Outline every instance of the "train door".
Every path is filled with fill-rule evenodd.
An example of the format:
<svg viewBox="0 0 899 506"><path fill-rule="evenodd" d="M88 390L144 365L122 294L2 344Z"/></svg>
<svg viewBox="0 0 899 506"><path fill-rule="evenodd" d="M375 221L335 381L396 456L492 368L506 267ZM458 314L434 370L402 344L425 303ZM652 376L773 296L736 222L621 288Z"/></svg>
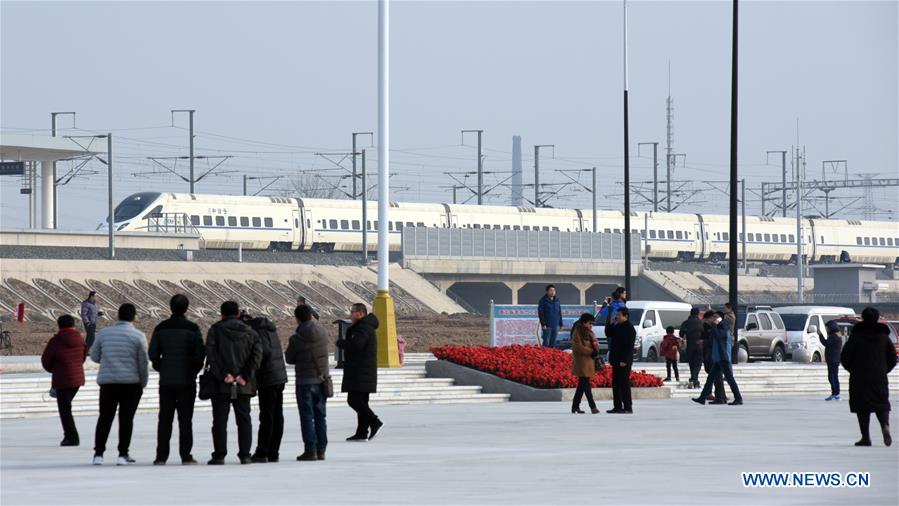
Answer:
<svg viewBox="0 0 899 506"><path fill-rule="evenodd" d="M292 211L292 219L291 223L292 233L292 247L295 247L300 250L304 249L303 225L303 217L300 209L295 207Z"/></svg>
<svg viewBox="0 0 899 506"><path fill-rule="evenodd" d="M303 207L301 210L300 232L302 236L301 243L301 250L307 250L312 249L314 243L316 223L315 218L315 213L309 208Z"/></svg>
<svg viewBox="0 0 899 506"><path fill-rule="evenodd" d="M698 220L694 225L694 233L696 236L696 241L694 244L694 250L700 260L704 259L708 256L709 252L707 249L707 242L705 237L705 233L708 229L706 224L703 221L701 216L697 215Z"/></svg>
<svg viewBox="0 0 899 506"><path fill-rule="evenodd" d="M814 220L808 220L810 229L811 240L809 245L809 249L807 253L809 261L812 262L818 261L819 259L816 253L817 245L819 241L816 235L816 229Z"/></svg>

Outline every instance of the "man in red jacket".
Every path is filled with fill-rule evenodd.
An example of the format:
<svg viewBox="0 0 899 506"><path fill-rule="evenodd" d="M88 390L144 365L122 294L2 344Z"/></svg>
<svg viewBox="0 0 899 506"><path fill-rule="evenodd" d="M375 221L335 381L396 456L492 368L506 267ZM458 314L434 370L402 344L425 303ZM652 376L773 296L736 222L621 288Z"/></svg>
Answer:
<svg viewBox="0 0 899 506"><path fill-rule="evenodd" d="M79 437L71 409L73 400L80 387L85 384L85 378L83 364L86 358L88 350L85 341L75 328L75 321L73 316L67 314L59 317L57 321L59 330L48 343L41 357L43 368L52 374L52 387L56 392L57 403L64 434L61 446L76 446L80 444Z"/></svg>

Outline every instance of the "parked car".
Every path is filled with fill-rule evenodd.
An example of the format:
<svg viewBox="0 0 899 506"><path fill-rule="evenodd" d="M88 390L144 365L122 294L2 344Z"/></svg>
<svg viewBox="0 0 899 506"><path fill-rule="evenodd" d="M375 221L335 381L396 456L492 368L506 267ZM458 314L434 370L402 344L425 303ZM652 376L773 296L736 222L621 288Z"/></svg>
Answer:
<svg viewBox="0 0 899 506"><path fill-rule="evenodd" d="M678 329L682 322L688 318L691 307L688 303L657 301L630 301L626 303L629 310L631 323L636 327L637 333L635 344L635 360L651 362L659 362L661 344L667 326L673 326ZM604 320L600 321L598 314L595 326L595 332L597 336L601 353L606 353L608 346L604 330Z"/></svg>
<svg viewBox="0 0 899 506"><path fill-rule="evenodd" d="M780 315L784 323L787 335L786 344L787 357L796 362L823 362L825 355L825 346L819 341L818 332L826 333L825 325L829 321L844 317L855 317L855 311L848 307L822 306L810 306L788 306L775 308L776 312Z"/></svg>
<svg viewBox="0 0 899 506"><path fill-rule="evenodd" d="M896 350L897 356L899 356L899 321L891 321L880 319L879 322L887 326L890 332L889 337L894 343ZM860 317L853 316L836 319L837 324L843 329L845 340L850 335L852 327L861 321Z"/></svg>
<svg viewBox="0 0 899 506"><path fill-rule="evenodd" d="M787 354L786 342L787 338L784 323L780 315L769 306L757 306L755 307L748 307L746 311L738 311L737 328L742 330L738 331L737 344L740 348L738 352L739 356L745 355L750 360L754 358L769 358L776 362L785 361Z"/></svg>

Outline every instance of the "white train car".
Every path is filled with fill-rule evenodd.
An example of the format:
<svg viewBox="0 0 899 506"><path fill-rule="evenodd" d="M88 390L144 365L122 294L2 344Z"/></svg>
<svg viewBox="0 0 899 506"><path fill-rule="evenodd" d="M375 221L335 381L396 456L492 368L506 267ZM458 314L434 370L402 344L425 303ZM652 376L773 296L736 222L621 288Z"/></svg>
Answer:
<svg viewBox="0 0 899 506"><path fill-rule="evenodd" d="M796 260L796 221L786 218L775 218L759 216L746 216L747 233L746 240L747 259L751 261L787 262ZM702 219L707 228L706 240L709 260L726 260L729 256L729 217L721 215L702 215ZM813 259L815 254L811 235L812 229L808 220L803 220L803 253L806 259ZM738 251L742 259L742 217L738 221Z"/></svg>
<svg viewBox="0 0 899 506"><path fill-rule="evenodd" d="M834 262L838 261L842 252L846 251L853 262L866 262L882 264L899 264L899 224L892 222L884 222L853 220L811 220L813 226L816 249L815 261L826 262Z"/></svg>
<svg viewBox="0 0 899 506"><path fill-rule="evenodd" d="M304 223L306 229L308 249L325 252L338 251L362 251L362 202L358 200L305 199L300 199L306 219ZM398 203L390 202L390 219L387 225L391 252L401 250L402 231L404 227L447 227L446 207L441 204ZM377 202L367 202L367 213L368 241L370 250L375 250L378 243L377 232L380 225L378 218Z"/></svg>

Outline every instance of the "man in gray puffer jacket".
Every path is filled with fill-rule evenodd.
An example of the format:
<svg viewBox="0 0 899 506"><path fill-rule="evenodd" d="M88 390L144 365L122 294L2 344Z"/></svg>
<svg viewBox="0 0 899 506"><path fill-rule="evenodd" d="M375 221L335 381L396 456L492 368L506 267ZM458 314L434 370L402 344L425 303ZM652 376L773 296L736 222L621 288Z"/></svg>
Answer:
<svg viewBox="0 0 899 506"><path fill-rule="evenodd" d="M95 435L95 450L93 465L101 465L109 433L118 409L119 415L119 437L117 465L126 465L136 462L128 455L133 427L133 421L143 390L148 381L148 357L146 336L133 325L136 315L136 307L128 302L121 305L118 311L118 320L115 325L102 329L98 334L90 350L91 359L100 365L96 383L100 384L99 411Z"/></svg>

